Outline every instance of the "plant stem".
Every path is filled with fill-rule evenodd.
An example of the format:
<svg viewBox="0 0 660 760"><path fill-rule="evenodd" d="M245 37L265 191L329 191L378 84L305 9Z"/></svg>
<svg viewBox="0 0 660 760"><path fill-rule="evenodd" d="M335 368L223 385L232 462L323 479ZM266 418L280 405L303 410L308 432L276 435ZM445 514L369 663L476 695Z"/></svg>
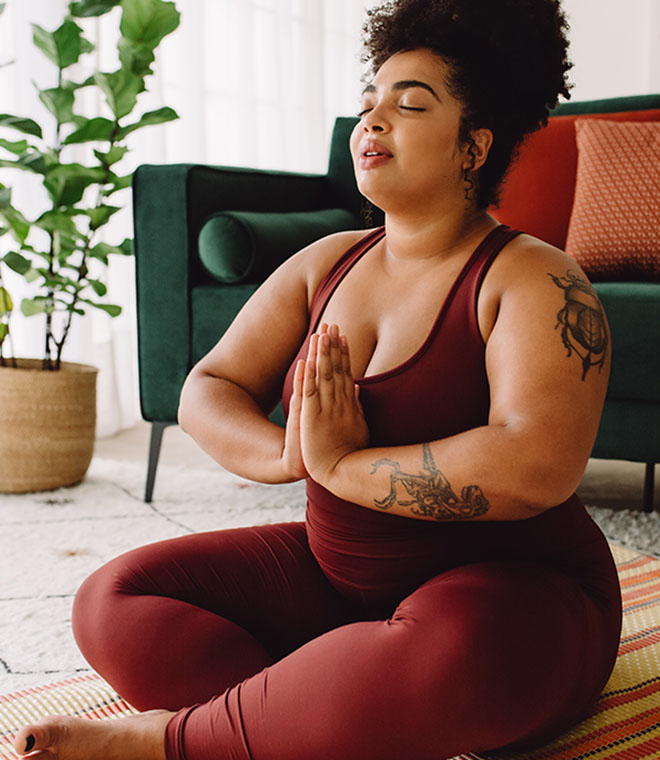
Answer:
<svg viewBox="0 0 660 760"><path fill-rule="evenodd" d="M55 369L60 369L61 361L61 356L64 344L71 328L75 305L78 303L79 295L83 288L82 281L87 275L88 271L87 268L88 256L94 236L97 230L92 228L91 218L90 223L84 247L81 252L82 258L77 270L77 287L73 294L66 323L62 333L60 342L54 341L57 347L57 351ZM101 163L105 173L104 178L99 182L99 186L97 198L94 208L100 208L107 196L104 187L109 182L110 166L105 160ZM113 148L120 125L116 122L109 141L109 151Z"/></svg>

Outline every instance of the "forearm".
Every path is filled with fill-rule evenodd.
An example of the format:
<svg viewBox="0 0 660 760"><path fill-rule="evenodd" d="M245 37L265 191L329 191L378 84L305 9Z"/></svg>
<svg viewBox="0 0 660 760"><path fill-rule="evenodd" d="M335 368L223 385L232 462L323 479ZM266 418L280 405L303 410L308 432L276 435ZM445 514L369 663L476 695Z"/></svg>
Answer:
<svg viewBox="0 0 660 760"><path fill-rule="evenodd" d="M243 477L263 483L276 483L289 482L297 478L287 472L282 458L285 432L282 428L271 422L256 402L245 390L230 382L207 374L198 373L189 377L182 391L179 412L179 424L211 457L228 470Z"/></svg>
<svg viewBox="0 0 660 760"><path fill-rule="evenodd" d="M511 431L504 426L491 425L471 430L456 436L426 444L358 450L344 456L332 471L322 476L322 485L339 497L371 509L385 511L405 517L438 521L474 519L485 520L512 520L533 517L548 507L559 503L569 496L575 484L563 482L553 475L551 463L529 436Z"/></svg>

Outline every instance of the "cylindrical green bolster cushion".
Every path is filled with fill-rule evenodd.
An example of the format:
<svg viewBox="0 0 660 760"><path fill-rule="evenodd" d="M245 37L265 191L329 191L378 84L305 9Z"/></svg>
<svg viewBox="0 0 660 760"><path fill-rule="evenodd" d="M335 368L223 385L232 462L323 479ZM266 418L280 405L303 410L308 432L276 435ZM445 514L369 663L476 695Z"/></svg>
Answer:
<svg viewBox="0 0 660 760"><path fill-rule="evenodd" d="M281 213L240 211L219 212L209 217L199 233L198 242L199 257L205 269L217 280L223 283L262 282L286 259L299 250L314 241L334 232L351 229L359 229L363 226L359 218L345 209L323 209L316 211Z"/></svg>

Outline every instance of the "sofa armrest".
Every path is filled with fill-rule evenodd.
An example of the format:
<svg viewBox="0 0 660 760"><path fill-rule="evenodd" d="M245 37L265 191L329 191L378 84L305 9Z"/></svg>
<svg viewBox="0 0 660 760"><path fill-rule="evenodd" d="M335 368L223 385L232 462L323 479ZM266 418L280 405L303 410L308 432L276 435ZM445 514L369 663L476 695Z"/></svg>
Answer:
<svg viewBox="0 0 660 760"><path fill-rule="evenodd" d="M191 288L211 280L200 264L197 252L197 236L206 218L214 212L227 210L282 211L303 211L337 207L340 203L332 184L325 175L314 175L190 164L142 165L136 170L133 180L134 241L136 264L140 396L143 418L152 421L175 421L181 387L192 365L190 306Z"/></svg>

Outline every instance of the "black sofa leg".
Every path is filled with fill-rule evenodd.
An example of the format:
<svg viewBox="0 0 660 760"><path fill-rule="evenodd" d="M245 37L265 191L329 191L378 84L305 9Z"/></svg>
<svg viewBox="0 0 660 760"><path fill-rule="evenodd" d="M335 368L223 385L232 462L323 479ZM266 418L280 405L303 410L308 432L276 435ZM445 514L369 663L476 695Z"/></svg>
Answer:
<svg viewBox="0 0 660 760"><path fill-rule="evenodd" d="M163 433L165 428L175 423L169 422L156 421L152 423L149 452L147 477L144 500L147 504L152 501L152 497L160 451Z"/></svg>
<svg viewBox="0 0 660 760"><path fill-rule="evenodd" d="M643 503L644 511L649 513L653 511L654 493L654 477L655 463L651 462L646 463L644 484L644 490Z"/></svg>

